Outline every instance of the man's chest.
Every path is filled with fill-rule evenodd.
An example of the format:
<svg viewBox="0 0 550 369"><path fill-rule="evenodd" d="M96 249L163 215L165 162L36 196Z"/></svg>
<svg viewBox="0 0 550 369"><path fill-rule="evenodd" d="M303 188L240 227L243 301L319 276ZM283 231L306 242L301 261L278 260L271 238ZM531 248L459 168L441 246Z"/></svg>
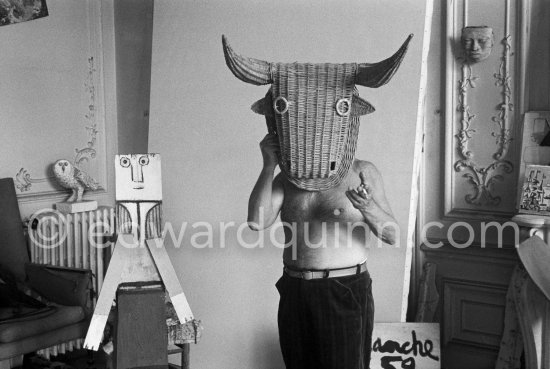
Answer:
<svg viewBox="0 0 550 369"><path fill-rule="evenodd" d="M341 222L360 221L362 217L361 213L356 209L352 205L345 193L348 188L348 183L344 183L334 188L324 191L307 191L298 189L290 184L285 184L285 189L284 200L281 214L282 220L290 222L315 221Z"/></svg>

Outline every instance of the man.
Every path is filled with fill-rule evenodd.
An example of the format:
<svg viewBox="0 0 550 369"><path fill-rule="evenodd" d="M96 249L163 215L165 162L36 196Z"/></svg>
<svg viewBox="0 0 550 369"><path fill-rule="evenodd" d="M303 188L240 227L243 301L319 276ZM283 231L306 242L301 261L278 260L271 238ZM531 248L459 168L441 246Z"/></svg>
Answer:
<svg viewBox="0 0 550 369"><path fill-rule="evenodd" d="M279 332L282 351L287 368L369 368L374 309L370 277L366 268L368 248L376 244L376 237L390 244L394 244L396 240L396 223L386 199L381 176L373 164L365 161L355 160L346 178L337 186L328 190L316 192L301 190L289 182L281 173L273 178L278 161L277 154L279 145L277 136L268 134L260 144L264 162L262 171L250 197L248 222L252 228L257 230L272 226L280 212L282 221L296 226L285 228L286 247L283 254L285 272L276 285L281 295L279 310ZM326 273L326 277L308 279L308 271Z"/></svg>
<svg viewBox="0 0 550 369"><path fill-rule="evenodd" d="M365 369L369 368L374 309L370 279L366 264L368 249L379 239L391 244L396 242L396 223L385 196L381 177L374 164L354 159L359 125L359 116L374 112L372 105L360 97L355 86L378 87L388 82L400 66L412 34L392 57L377 63L321 63L272 63L242 56L234 52L223 36L222 40L226 64L238 79L256 85L272 84L264 98L253 104L252 110L266 117L269 133L260 143L264 166L249 199L248 220L251 229L261 230L273 224L278 216L288 225L285 230L286 247L283 254L284 272L277 285L280 295L278 319L281 349L287 369ZM273 178L277 164L282 172Z"/></svg>

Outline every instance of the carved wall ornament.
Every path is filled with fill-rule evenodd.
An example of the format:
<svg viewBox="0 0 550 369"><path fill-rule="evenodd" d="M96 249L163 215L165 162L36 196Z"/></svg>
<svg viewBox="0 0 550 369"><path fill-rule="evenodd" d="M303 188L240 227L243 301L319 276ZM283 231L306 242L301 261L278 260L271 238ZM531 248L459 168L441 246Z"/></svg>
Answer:
<svg viewBox="0 0 550 369"><path fill-rule="evenodd" d="M492 136L496 138L496 142L499 147L499 151L495 154L494 158L498 160L505 157L510 143L513 139L511 136L511 131L508 127L509 117L509 113L513 110L511 81L511 77L508 71L509 58L511 47L510 40L511 36L507 35L502 41L504 47L504 51L499 68L499 72L494 74L496 80L494 84L498 87L502 87L502 93L503 100L499 107L499 113L491 119L499 126L499 132L493 132Z"/></svg>
<svg viewBox="0 0 550 369"><path fill-rule="evenodd" d="M25 168L21 168L18 172L15 177L15 184L17 188L20 192L24 192L29 191L34 183L40 183L44 182L53 177L37 178L32 178L30 173Z"/></svg>
<svg viewBox="0 0 550 369"><path fill-rule="evenodd" d="M468 143L476 131L472 126L476 115L472 113L467 101L468 90L476 87L476 81L481 79L477 76L473 76L471 61L472 55L463 60L462 69L462 79L458 81L459 89L457 110L461 115L459 132L454 136L458 139L458 151L461 158L455 162L454 167L456 172L466 171L463 175L473 187L473 193L465 195L465 200L468 204L498 206L502 198L493 193L493 186L498 181L503 181L503 175L512 173L514 169L512 162L505 159L510 143L513 139L509 123L509 114L513 109L511 79L509 72L509 59L511 47L511 36L507 35L502 41L503 47L503 54L498 72L493 75L496 80L494 85L502 88L502 100L497 109L498 113L490 119L497 125L498 130L490 135L495 138L496 150L492 156L493 161L488 166L480 166L474 159L474 153L468 149ZM481 30L473 30L480 27L464 27L462 39L464 45L465 35L475 35L474 31L479 34ZM481 27L484 35L492 34L492 29L485 27ZM481 51L474 55L480 61ZM491 50L485 50L486 58ZM490 45L486 41L486 46Z"/></svg>
<svg viewBox="0 0 550 369"><path fill-rule="evenodd" d="M492 28L485 26L470 26L462 28L462 32L461 41L466 59L469 63L476 63L486 59L491 53L494 42L494 37Z"/></svg>
<svg viewBox="0 0 550 369"><path fill-rule="evenodd" d="M86 144L86 146L80 149L76 148L75 153L74 164L78 166L83 162L96 158L96 149L94 148L96 141L98 132L95 116L95 112L96 96L94 82L96 70L93 57L88 57L88 75L84 86L89 98L88 112L85 114L85 118L88 124L85 128L88 134L89 140Z"/></svg>

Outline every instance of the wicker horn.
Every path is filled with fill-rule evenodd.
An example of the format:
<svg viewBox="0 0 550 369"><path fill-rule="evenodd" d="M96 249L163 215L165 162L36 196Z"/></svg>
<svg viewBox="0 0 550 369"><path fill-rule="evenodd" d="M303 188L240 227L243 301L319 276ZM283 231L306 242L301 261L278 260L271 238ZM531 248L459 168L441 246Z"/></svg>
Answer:
<svg viewBox="0 0 550 369"><path fill-rule="evenodd" d="M409 43L414 34L410 34L398 51L391 57L377 63L363 63L358 65L358 69L356 75L355 83L367 87L377 88L389 82L399 67L406 53Z"/></svg>
<svg viewBox="0 0 550 369"><path fill-rule="evenodd" d="M353 95L352 100L350 116L359 116L369 114L375 111L375 108L368 102L357 95Z"/></svg>
<svg viewBox="0 0 550 369"><path fill-rule="evenodd" d="M271 64L265 61L244 57L234 52L224 35L222 35L222 42L226 63L229 68L236 77L245 82L257 85L263 85L272 83L271 72Z"/></svg>

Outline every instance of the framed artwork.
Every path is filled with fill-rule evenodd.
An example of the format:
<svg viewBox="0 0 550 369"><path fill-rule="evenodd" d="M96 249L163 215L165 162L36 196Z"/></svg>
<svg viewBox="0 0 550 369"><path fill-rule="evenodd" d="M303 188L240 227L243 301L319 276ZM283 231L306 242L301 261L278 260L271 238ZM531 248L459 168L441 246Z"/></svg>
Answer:
<svg viewBox="0 0 550 369"><path fill-rule="evenodd" d="M46 4L46 0L0 0L0 26L15 24L41 18L48 16L48 9Z"/></svg>
<svg viewBox="0 0 550 369"><path fill-rule="evenodd" d="M534 165L528 165L525 170L523 181L522 189L519 201L519 212L525 214L550 215L550 166Z"/></svg>
<svg viewBox="0 0 550 369"><path fill-rule="evenodd" d="M518 168L518 182L516 199L521 199L523 191L523 180L525 176L527 166L532 165L550 165L550 146L546 146L542 143L550 134L550 111L531 111L524 114L523 126L520 156ZM520 209L521 201L517 201L516 209L519 213Z"/></svg>

